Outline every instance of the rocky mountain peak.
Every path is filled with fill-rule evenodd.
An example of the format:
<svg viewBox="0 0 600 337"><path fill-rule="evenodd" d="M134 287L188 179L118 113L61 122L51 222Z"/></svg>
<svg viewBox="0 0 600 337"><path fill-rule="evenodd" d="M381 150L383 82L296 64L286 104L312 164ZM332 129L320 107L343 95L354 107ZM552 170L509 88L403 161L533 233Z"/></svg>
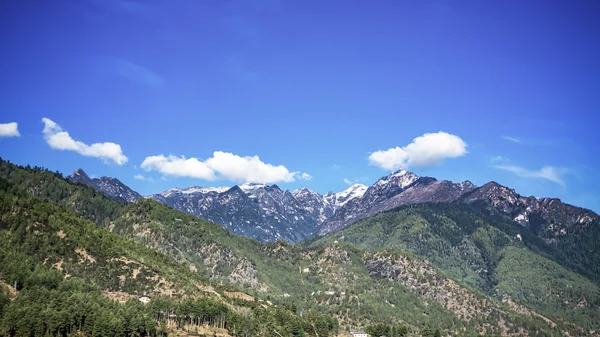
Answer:
<svg viewBox="0 0 600 337"><path fill-rule="evenodd" d="M66 178L70 181L81 183L87 185L104 194L110 199L122 202L132 202L141 198L142 196L115 178L107 177L95 178L91 178L80 168L75 171L75 172Z"/></svg>
<svg viewBox="0 0 600 337"><path fill-rule="evenodd" d="M491 203L495 207L501 207L506 213L510 213L512 208L521 202L521 196L517 194L515 190L506 187L494 181L491 181L476 189L464 197L467 202L485 199Z"/></svg>
<svg viewBox="0 0 600 337"><path fill-rule="evenodd" d="M74 182L78 182L87 185L91 185L92 181L90 177L85 173L83 169L79 168L70 175L66 177L68 180Z"/></svg>
<svg viewBox="0 0 600 337"><path fill-rule="evenodd" d="M415 174L411 172L404 169L400 169L385 176L380 179L374 184L378 186L389 184L393 184L401 188L405 188L415 182L419 177Z"/></svg>
<svg viewBox="0 0 600 337"><path fill-rule="evenodd" d="M85 173L83 169L79 168L70 175L70 177L82 177L89 178L89 176Z"/></svg>
<svg viewBox="0 0 600 337"><path fill-rule="evenodd" d="M470 181L468 180L467 180L463 182L462 181L461 186L462 186L464 190L471 190L477 187L477 186Z"/></svg>
<svg viewBox="0 0 600 337"><path fill-rule="evenodd" d="M304 188L297 189L292 192L292 193L294 196L307 195L315 195L319 194L310 189L306 187L302 187Z"/></svg>

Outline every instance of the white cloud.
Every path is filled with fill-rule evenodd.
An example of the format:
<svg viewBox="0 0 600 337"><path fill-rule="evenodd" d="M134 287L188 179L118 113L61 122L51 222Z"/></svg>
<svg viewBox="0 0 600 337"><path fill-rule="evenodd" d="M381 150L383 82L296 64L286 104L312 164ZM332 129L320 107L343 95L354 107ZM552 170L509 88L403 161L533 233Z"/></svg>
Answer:
<svg viewBox="0 0 600 337"><path fill-rule="evenodd" d="M220 175L233 181L261 183L284 182L289 182L294 181L297 173L291 172L283 165L276 166L262 162L258 156L252 156L242 157L226 152L216 151L211 158L207 159L206 163Z"/></svg>
<svg viewBox="0 0 600 337"><path fill-rule="evenodd" d="M436 164L447 158L454 158L462 156L468 153L466 149L467 145L460 137L442 131L435 133L427 133L414 139L411 143L403 147L398 147L377 151L368 156L370 165L378 166L387 170L395 170L412 166L422 167Z"/></svg>
<svg viewBox="0 0 600 337"><path fill-rule="evenodd" d="M74 151L84 156L99 158L106 162L111 161L120 166L125 164L128 160L128 159L122 152L120 145L111 142L97 143L88 145L80 141L76 141L70 136L68 132L62 130L60 126L48 118L42 118L44 125L43 133L46 141L52 149Z"/></svg>
<svg viewBox="0 0 600 337"><path fill-rule="evenodd" d="M18 130L18 123L14 122L9 122L11 123L0 124L0 137L19 137L20 135L19 131Z"/></svg>
<svg viewBox="0 0 600 337"><path fill-rule="evenodd" d="M312 179L312 176L310 174L306 173L302 173L301 175L301 179L304 180L308 181Z"/></svg>
<svg viewBox="0 0 600 337"><path fill-rule="evenodd" d="M211 157L203 161L196 158L190 158L160 155L147 157L140 166L147 171L157 171L165 175L181 177L187 177L208 180L225 179L237 182L270 183L281 182L290 182L296 179L310 180L313 177L306 173L294 172L290 172L285 166L281 165L277 166L262 162L258 156L250 156L242 157L231 153L219 151L215 151Z"/></svg>
<svg viewBox="0 0 600 337"><path fill-rule="evenodd" d="M333 171L334 170L340 169L340 165L334 164L332 166Z"/></svg>
<svg viewBox="0 0 600 337"><path fill-rule="evenodd" d="M496 165L495 168L504 170L513 173L519 177L526 178L545 179L558 184L564 186L565 184L562 178L563 174L569 170L548 166L543 167L539 170L529 170L522 167L511 165Z"/></svg>
<svg viewBox="0 0 600 337"><path fill-rule="evenodd" d="M522 143L522 140L519 139L514 137L507 136L503 136L502 138L511 142L516 143Z"/></svg>
<svg viewBox="0 0 600 337"><path fill-rule="evenodd" d="M343 179L343 180L345 184L350 185L354 184L353 183L353 182L346 178Z"/></svg>
<svg viewBox="0 0 600 337"><path fill-rule="evenodd" d="M186 177L197 178L207 180L215 180L216 177L213 169L209 167L203 162L195 158L191 158L187 159L183 156L179 157L171 155L167 157L163 155L158 155L156 156L150 156L144 159L141 165L141 168L147 171L157 171L165 175L180 177Z"/></svg>

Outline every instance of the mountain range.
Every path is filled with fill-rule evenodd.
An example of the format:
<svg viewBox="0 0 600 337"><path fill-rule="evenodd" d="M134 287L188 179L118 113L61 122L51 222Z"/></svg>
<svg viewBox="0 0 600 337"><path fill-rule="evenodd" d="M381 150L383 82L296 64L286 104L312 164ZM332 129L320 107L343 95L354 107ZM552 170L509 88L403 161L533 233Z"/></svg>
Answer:
<svg viewBox="0 0 600 337"><path fill-rule="evenodd" d="M381 178L371 186L356 184L341 192L321 194L304 187L293 191L283 190L278 185L256 184L249 183L230 187L202 187L174 188L160 193L147 196L173 208L218 224L236 234L247 236L263 242L281 240L296 242L304 239L337 231L351 224L381 212L390 210L403 205L431 202L438 203L460 202L486 204L489 211L495 211L510 215L516 222L538 234L550 244L562 244L566 235L583 233L588 225L598 219L598 215L591 211L564 204L559 199L523 197L513 190L493 182L477 187L469 181L459 183L427 177L420 177L406 170L399 170ZM80 168L66 178L71 181L86 184L116 201L131 202L143 197L134 191L115 178L105 177L92 179Z"/></svg>
<svg viewBox="0 0 600 337"><path fill-rule="evenodd" d="M321 229L341 210L352 205L356 217L337 216L351 220L342 228L292 244L284 241L261 243L147 197L129 203L108 198L87 185L68 181L58 174L39 168L22 168L0 160L0 287L10 292L8 302L0 296L0 330L15 335L34 335L40 325L51 335L60 335L60 330L52 330L47 312L60 311L70 328L91 335L115 335L116 327L130 324L132 315L154 317L145 330L160 324L191 330L182 320L206 305L188 303L189 298L211 298L213 308L231 308L231 312L206 321L209 326L216 324L224 329L207 333L225 336L335 336L338 324L341 331L383 325L396 336L466 336L489 335L516 336L597 336L600 329L599 247L600 221L595 213L553 199L520 197L515 191L492 182L479 187L415 176L403 170L385 177L369 188L357 186L341 195L327 194L322 198L306 188L291 192L264 185L244 185L221 189L205 188L201 192L223 197L239 190L260 208L285 213L278 205L296 202L317 205L312 208L299 208L315 219L322 215ZM129 300L126 313L101 298L136 298L149 295L152 304L143 308ZM76 306L67 301L91 291L95 306ZM81 316L95 322L78 328ZM79 288L79 280L97 288ZM106 306L112 315L95 312ZM375 214L359 219L365 211ZM355 204L363 199L363 209Z"/></svg>
<svg viewBox="0 0 600 337"><path fill-rule="evenodd" d="M320 194L307 188L298 189L291 192L274 185L248 183L231 187L202 187L174 188L161 193L146 196L170 207L220 225L236 234L267 242L282 240L293 243L339 231L349 225L401 206L425 203L461 203L474 205L491 215L500 215L527 229L550 246L562 251L569 251L570 259L582 268L579 272L590 275L600 275L600 253L599 232L594 228L600 221L600 217L592 211L566 204L555 198L522 197L514 190L492 181L479 187L468 181L459 183L427 177L421 177L411 172L401 169L383 177L370 186L356 184L341 192ZM124 202L143 198L140 194L132 190L115 178L104 177L97 179L90 179L80 168L69 176L68 180L85 184L103 193L113 200Z"/></svg>

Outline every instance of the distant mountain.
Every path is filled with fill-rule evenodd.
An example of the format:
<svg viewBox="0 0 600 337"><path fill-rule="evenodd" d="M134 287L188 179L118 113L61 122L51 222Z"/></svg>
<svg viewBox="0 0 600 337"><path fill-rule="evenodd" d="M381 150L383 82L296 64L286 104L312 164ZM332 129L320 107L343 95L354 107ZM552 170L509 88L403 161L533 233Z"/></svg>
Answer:
<svg viewBox="0 0 600 337"><path fill-rule="evenodd" d="M457 183L449 181L440 181L430 177L420 177L411 172L402 169L381 178L374 184L363 191L361 195L341 204L332 217L325 221L319 231L320 235L336 231L350 224L383 211L389 210L402 205L429 202L450 202L456 200L463 194L474 189L475 185L468 181L461 183Z"/></svg>
<svg viewBox="0 0 600 337"><path fill-rule="evenodd" d="M237 234L254 238L260 241L270 241L283 240L295 242L314 235L317 229L317 221L309 212L300 205L291 192L282 190L276 185L252 184L244 184L239 186L210 188L194 187L183 189L172 189L158 194L152 195L150 197L173 208L215 223L219 224Z"/></svg>
<svg viewBox="0 0 600 337"><path fill-rule="evenodd" d="M362 196L367 189L367 186L359 184L354 184L347 189L338 193L330 192L324 195L322 195L307 188L298 189L292 192L293 195L303 208L311 213L319 225L323 223L333 216L337 209L341 207L351 200L362 197Z"/></svg>
<svg viewBox="0 0 600 337"><path fill-rule="evenodd" d="M600 226L600 219L594 212L562 203L559 199L527 197L521 196L513 190L493 182L478 187L468 181L459 183L427 177L420 177L406 170L399 170L381 178L371 186L356 184L339 193L330 192L323 195L306 188L301 188L294 191L283 190L276 185L256 184L246 184L230 187L201 187L175 188L149 197L173 208L218 224L236 234L246 236L264 242L283 240L293 243L316 236L335 232L349 225L383 212L405 205L425 203L448 203L457 202L471 204L488 212L506 217L531 231L549 245L568 252L574 262L596 275L600 275L600 267L589 261L600 261L600 230L588 230ZM116 201L131 202L143 197L115 178L105 177L93 180L80 168L66 179L90 186Z"/></svg>
<svg viewBox="0 0 600 337"><path fill-rule="evenodd" d="M332 216L336 210L352 200L361 197L367 189L365 185L356 184L341 192L322 195L307 188L298 189L292 192L280 188L276 185L246 183L238 186L228 187L192 187L181 189L177 188L153 195L149 197L173 208L215 223L219 224L237 234L251 237L263 242L281 240L296 242L316 235L320 225Z"/></svg>
<svg viewBox="0 0 600 337"><path fill-rule="evenodd" d="M67 177L68 181L81 183L92 187L96 190L106 195L110 199L121 202L132 202L143 197L142 196L115 178L108 177L94 178L90 178L82 169L78 169L74 173Z"/></svg>

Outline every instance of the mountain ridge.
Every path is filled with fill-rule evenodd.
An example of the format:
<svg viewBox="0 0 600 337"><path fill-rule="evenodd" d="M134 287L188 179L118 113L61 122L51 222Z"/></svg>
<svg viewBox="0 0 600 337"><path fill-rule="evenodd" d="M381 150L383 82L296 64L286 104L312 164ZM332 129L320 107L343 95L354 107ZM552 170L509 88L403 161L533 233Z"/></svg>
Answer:
<svg viewBox="0 0 600 337"><path fill-rule="evenodd" d="M478 187L468 180L460 183L428 177L420 177L409 171L401 169L380 178L371 186L355 184L340 192L321 194L305 187L293 191L283 190L277 185L247 183L233 186L173 188L153 195L147 196L171 207L216 223L238 234L251 237L263 242L281 240L296 242L318 235L324 235L341 229L351 224L379 213L404 205L431 202L446 202L483 203L488 210L512 215L514 221L542 234L549 245L559 242L568 230L583 233L585 225L597 220L599 216L592 211L565 204L557 198L529 197L521 196L514 190L492 181ZM86 184L105 194L111 199L124 202L136 200L143 197L114 178L105 177L92 179L80 168L66 179ZM555 219L565 225L550 224Z"/></svg>

